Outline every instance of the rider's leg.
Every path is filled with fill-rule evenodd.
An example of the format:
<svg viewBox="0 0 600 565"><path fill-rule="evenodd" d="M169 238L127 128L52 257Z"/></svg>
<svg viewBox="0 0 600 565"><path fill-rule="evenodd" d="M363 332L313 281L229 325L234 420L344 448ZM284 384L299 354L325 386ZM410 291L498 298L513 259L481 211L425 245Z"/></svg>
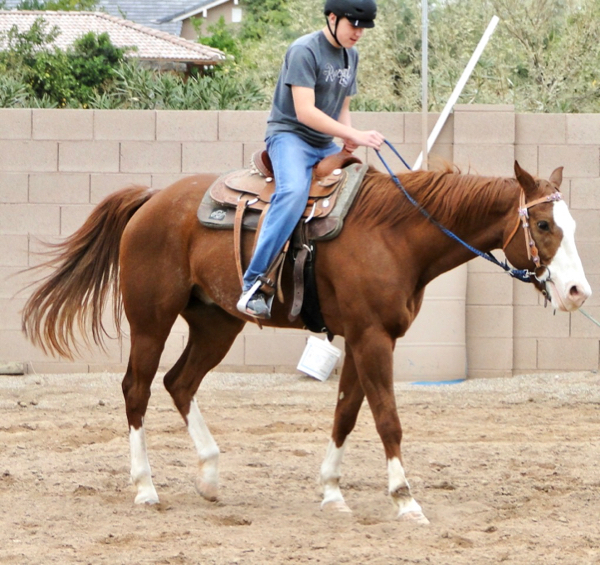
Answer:
<svg viewBox="0 0 600 565"><path fill-rule="evenodd" d="M315 148L293 133L282 133L271 136L267 141L267 148L273 166L276 188L260 232L254 254L244 276L243 293L237 307L241 312L268 318L269 310L262 295L256 296L256 291L260 284L257 279L265 273L291 235L306 206L312 173L312 167L325 156L339 152L339 147L333 143L323 148ZM252 313L252 307L256 307L256 311ZM254 303L258 299L260 303Z"/></svg>

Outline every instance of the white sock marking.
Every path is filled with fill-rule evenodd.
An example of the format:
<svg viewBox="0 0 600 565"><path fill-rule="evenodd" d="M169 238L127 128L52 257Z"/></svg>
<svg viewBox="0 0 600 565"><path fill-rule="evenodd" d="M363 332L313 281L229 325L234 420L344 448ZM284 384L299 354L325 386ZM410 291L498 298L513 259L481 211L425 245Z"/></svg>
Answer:
<svg viewBox="0 0 600 565"><path fill-rule="evenodd" d="M339 482L341 474L341 465L345 449L345 442L339 449L331 439L327 449L326 455L321 467L321 482L323 486L324 494L323 500L321 505L322 507L328 503L333 502L345 502L339 486Z"/></svg>
<svg viewBox="0 0 600 565"><path fill-rule="evenodd" d="M137 488L137 495L135 499L136 504L146 503L151 504L158 503L159 499L151 478L151 471L147 455L144 426L138 429L131 427L129 437L130 442L131 464L131 477L132 481Z"/></svg>

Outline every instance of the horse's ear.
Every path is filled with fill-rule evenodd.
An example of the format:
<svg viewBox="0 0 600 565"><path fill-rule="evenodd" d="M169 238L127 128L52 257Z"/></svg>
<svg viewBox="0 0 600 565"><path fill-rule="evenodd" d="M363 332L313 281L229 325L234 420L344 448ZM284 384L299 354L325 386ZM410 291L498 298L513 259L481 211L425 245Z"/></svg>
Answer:
<svg viewBox="0 0 600 565"><path fill-rule="evenodd" d="M527 195L528 194L533 193L536 189L536 183L534 179L528 172L521 168L517 161L515 161L514 170L515 168L515 175L517 180Z"/></svg>
<svg viewBox="0 0 600 565"><path fill-rule="evenodd" d="M560 188L563 178L563 168L565 168L561 166L561 167L556 168L552 173L549 179L550 184L551 183L558 189Z"/></svg>

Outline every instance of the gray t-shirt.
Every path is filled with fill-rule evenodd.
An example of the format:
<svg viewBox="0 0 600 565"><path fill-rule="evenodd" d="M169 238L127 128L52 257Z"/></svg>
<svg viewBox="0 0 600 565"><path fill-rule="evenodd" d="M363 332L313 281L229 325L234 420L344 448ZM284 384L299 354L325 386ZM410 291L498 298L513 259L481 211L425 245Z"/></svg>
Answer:
<svg viewBox="0 0 600 565"><path fill-rule="evenodd" d="M275 90L271 112L268 121L266 137L282 132L293 132L315 147L324 147L332 141L333 137L317 131L299 122L294 107L291 86L300 86L315 89L315 106L334 119L338 119L346 97L356 94L356 74L358 63L358 52L354 47L347 51L348 68L345 67L344 49L334 47L327 39L322 30L300 37L288 48Z"/></svg>

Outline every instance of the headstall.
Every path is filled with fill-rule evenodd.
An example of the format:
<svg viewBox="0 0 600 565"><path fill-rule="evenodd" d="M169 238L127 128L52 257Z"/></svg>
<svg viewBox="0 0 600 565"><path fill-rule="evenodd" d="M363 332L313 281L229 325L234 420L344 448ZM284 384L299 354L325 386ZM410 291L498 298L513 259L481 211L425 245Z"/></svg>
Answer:
<svg viewBox="0 0 600 565"><path fill-rule="evenodd" d="M516 224L514 228L503 246L503 250L505 250L516 234L520 222L523 228L525 236L528 259L532 261L535 265L533 273L532 273L539 282L544 282L550 279L550 272L549 268L541 263L539 252L532 235L529 222L529 209L539 204L561 201L563 196L558 190L552 194L537 199L530 202L526 202L525 192L521 189L519 200L518 217Z"/></svg>

